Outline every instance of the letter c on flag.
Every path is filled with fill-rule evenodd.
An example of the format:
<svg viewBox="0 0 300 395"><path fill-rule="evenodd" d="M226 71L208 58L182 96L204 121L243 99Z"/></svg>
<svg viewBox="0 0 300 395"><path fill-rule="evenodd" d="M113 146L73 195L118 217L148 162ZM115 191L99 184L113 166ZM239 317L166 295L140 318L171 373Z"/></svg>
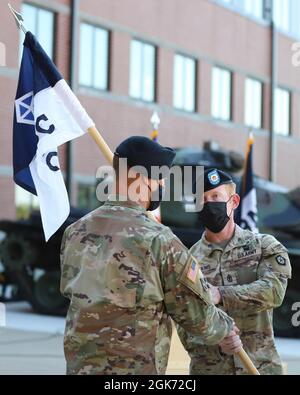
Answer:
<svg viewBox="0 0 300 395"><path fill-rule="evenodd" d="M43 114L38 117L37 116L36 124L36 128L37 132L42 133L52 134L54 132L55 128L56 127L52 124L50 125L48 129L45 129L40 126L40 122L43 121L48 121L47 115Z"/></svg>
<svg viewBox="0 0 300 395"><path fill-rule="evenodd" d="M48 153L48 154L46 158L46 163L50 170L55 172L59 170L60 170L58 166L55 166L51 164L51 161L54 156L58 156L57 152L52 152Z"/></svg>

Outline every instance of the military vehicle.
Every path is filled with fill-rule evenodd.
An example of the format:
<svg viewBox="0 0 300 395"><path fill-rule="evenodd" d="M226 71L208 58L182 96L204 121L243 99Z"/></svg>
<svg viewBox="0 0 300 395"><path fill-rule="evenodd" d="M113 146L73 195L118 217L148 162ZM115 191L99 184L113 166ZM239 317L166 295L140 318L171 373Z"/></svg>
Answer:
<svg viewBox="0 0 300 395"><path fill-rule="evenodd" d="M2 283L7 284L12 283L16 289L15 296L29 301L37 312L44 314L64 315L69 302L60 295L59 288L60 266L59 262L60 244L63 232L66 226L83 216L88 210L72 209L69 217L64 225L50 240L47 244L45 243L39 214L34 212L28 220L16 221L0 221L0 231L4 232L5 237L0 238L0 260L4 268L2 275ZM272 234L277 238L288 248L293 268L293 278L289 283L287 294L283 305L274 311L274 328L277 336L294 337L300 337L300 328L293 327L291 321L293 304L300 301L300 188L291 192L280 186L255 176L255 186L257 191L258 205L258 224L260 232ZM222 150L216 143L209 142L204 144L203 149L193 147L177 149L175 164L179 166L189 165L194 167L200 165L206 168L214 167L231 173L239 188L241 181L241 176L244 158L239 154ZM197 213L192 212L193 200L191 196L184 196L182 201L163 202L161 208L162 222L170 227L186 246L190 247L199 240L204 229Z"/></svg>
<svg viewBox="0 0 300 395"><path fill-rule="evenodd" d="M12 221L0 221L0 230L5 234L0 245L0 261L3 267L0 277L0 284L2 278L2 296L0 293L0 301L17 300L25 300L29 302L35 311L42 314L59 315L65 315L68 305L68 301L61 296L59 288L60 278L60 245L64 229L69 225L74 222L85 214L88 210L79 210L72 208L68 219L55 235L46 243L44 237L40 215L38 211L33 211L30 217L26 220ZM11 297L7 297L5 289L12 286L13 290Z"/></svg>

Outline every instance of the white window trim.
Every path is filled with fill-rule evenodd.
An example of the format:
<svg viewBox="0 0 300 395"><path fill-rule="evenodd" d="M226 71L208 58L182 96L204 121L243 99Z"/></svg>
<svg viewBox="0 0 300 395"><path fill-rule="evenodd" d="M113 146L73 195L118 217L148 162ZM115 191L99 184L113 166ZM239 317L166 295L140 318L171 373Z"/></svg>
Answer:
<svg viewBox="0 0 300 395"><path fill-rule="evenodd" d="M80 87L104 92L109 91L109 80L110 58L110 32L107 28L93 24L84 20L81 20L79 26L79 53L78 76L78 81ZM95 54L96 37L95 36L96 30L102 31L106 33L106 37L107 53L106 52L107 60L106 68L105 83L105 87L101 87L95 86L95 77L94 79L95 74L96 60L92 56L91 69L91 76L92 80L90 85L81 82L80 69L81 65L80 61L81 57L81 25L86 25L92 28L92 54Z"/></svg>
<svg viewBox="0 0 300 395"><path fill-rule="evenodd" d="M173 107L177 110L184 111L190 113L196 113L197 97L197 60L190 56L180 53L175 53L173 60ZM186 79L185 77L186 73L186 61L189 60L193 62L194 72L193 78L194 80L194 85L192 93L193 97L193 105L191 109L187 108L186 101L182 98L182 104L177 106L175 102L176 100L175 94L176 88L177 80L175 80L176 76L175 77L176 57L181 58L182 64L182 75L180 76L181 80L180 82L182 90L182 95L185 95L186 87L186 83L185 85Z"/></svg>
<svg viewBox="0 0 300 395"><path fill-rule="evenodd" d="M129 96L131 99L141 101L147 103L155 103L157 99L156 94L157 96L157 85L156 87L157 81L157 46L152 43L143 40L138 38L133 37L131 41L130 50L130 54L129 58L130 62L129 73ZM150 46L153 50L153 83L152 90L153 96L151 100L145 99L144 94L145 83L144 78L144 56L145 46ZM142 54L141 59L141 67L139 71L141 75L140 87L140 91L139 95L134 95L132 91L132 77L133 79L132 72L132 45L134 42L138 43L141 47Z"/></svg>

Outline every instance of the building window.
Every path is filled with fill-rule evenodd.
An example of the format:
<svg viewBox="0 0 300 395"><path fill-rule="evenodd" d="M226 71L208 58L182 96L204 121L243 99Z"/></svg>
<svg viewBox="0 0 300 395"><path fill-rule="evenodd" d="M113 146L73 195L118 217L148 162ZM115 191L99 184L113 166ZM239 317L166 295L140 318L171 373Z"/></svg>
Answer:
<svg viewBox="0 0 300 395"><path fill-rule="evenodd" d="M156 67L156 50L154 46L137 40L132 40L131 43L130 66L130 80L129 93L132 98L139 99L149 102L155 101L155 85L156 77L155 73Z"/></svg>
<svg viewBox="0 0 300 395"><path fill-rule="evenodd" d="M173 85L174 89L173 94L173 104L175 108L191 112L195 111L196 91L196 61L192 58L176 54L174 60L174 72L173 79L174 77Z"/></svg>
<svg viewBox="0 0 300 395"><path fill-rule="evenodd" d="M259 129L262 127L262 82L249 78L247 78L245 84L245 123L247 126Z"/></svg>
<svg viewBox="0 0 300 395"><path fill-rule="evenodd" d="M262 20L264 12L263 7L264 7L263 0L244 0L244 7L245 13L246 13Z"/></svg>
<svg viewBox="0 0 300 395"><path fill-rule="evenodd" d="M300 37L300 26L299 22L300 8L300 0L273 0L273 17L276 24L278 28L284 32L296 37ZM265 0L216 0L219 2L227 5L231 8L235 10L244 14L252 16L259 19L265 19L264 13L265 5Z"/></svg>
<svg viewBox="0 0 300 395"><path fill-rule="evenodd" d="M238 11L252 16L256 18L262 19L264 14L264 0L220 0L224 3L227 4Z"/></svg>
<svg viewBox="0 0 300 395"><path fill-rule="evenodd" d="M300 4L299 0L273 0L274 8L273 14L274 20L278 28L283 31L296 37L300 37L300 26L299 22L300 8Z"/></svg>
<svg viewBox="0 0 300 395"><path fill-rule="evenodd" d="M300 11L300 1L298 0L290 0L291 13L290 22L290 31L292 35L296 37L300 37L300 25L299 21Z"/></svg>
<svg viewBox="0 0 300 395"><path fill-rule="evenodd" d="M274 129L276 133L287 137L290 133L290 92L280 88L275 89L275 104L274 125Z"/></svg>
<svg viewBox="0 0 300 395"><path fill-rule="evenodd" d="M212 112L212 117L227 121L231 121L231 96L232 86L231 79L232 79L230 71L217 67L213 67L212 74L212 100L211 104Z"/></svg>
<svg viewBox="0 0 300 395"><path fill-rule="evenodd" d="M53 59L54 53L54 30L55 16L53 12L34 6L24 3L23 3L21 8L21 12L24 19L26 28L34 34L49 57ZM24 39L24 35L21 30L21 42L23 45ZM23 47L21 44L21 54Z"/></svg>
<svg viewBox="0 0 300 395"><path fill-rule="evenodd" d="M275 22L278 28L279 28L287 32L289 31L290 8L289 0L283 0L285 1L279 0L273 0L274 8L274 14L273 14Z"/></svg>
<svg viewBox="0 0 300 395"><path fill-rule="evenodd" d="M79 74L79 85L104 90L108 90L108 76L109 54L109 32L103 29L83 22L80 27L80 51Z"/></svg>

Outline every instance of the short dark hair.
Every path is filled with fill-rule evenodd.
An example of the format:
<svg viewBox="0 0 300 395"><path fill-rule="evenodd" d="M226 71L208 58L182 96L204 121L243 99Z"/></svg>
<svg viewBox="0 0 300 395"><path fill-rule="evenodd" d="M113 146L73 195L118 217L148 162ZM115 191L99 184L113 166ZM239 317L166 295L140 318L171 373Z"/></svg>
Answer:
<svg viewBox="0 0 300 395"><path fill-rule="evenodd" d="M112 165L115 172L116 177L118 178L120 173L120 158L118 154L116 153L114 153L113 159L113 163ZM128 176L128 171L131 169L129 168L131 167L127 166L127 174Z"/></svg>

